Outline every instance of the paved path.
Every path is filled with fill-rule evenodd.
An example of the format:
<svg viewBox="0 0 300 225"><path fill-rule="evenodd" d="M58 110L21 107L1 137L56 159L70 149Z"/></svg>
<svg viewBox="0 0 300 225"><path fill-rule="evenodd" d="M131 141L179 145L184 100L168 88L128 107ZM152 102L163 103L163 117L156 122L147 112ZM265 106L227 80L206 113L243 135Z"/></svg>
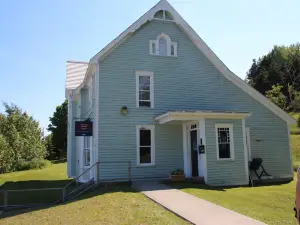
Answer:
<svg viewBox="0 0 300 225"><path fill-rule="evenodd" d="M155 181L139 181L133 183L133 187L141 192L151 199L173 212L191 222L198 225L266 225L263 223L258 221L224 208L215 204L209 202L188 194L176 189L171 189L167 186Z"/></svg>

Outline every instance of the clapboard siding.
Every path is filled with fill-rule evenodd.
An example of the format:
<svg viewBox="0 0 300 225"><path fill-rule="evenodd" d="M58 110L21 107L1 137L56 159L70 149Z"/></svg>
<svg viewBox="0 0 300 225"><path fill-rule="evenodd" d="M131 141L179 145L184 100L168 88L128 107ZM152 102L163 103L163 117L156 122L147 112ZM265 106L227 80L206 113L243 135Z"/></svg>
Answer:
<svg viewBox="0 0 300 225"><path fill-rule="evenodd" d="M261 104L224 77L193 44L187 36L174 23L159 21L153 21L147 23L100 62L99 71L99 160L132 160L135 166L136 160L136 141L135 124L154 124L153 118L170 110L223 110L252 112L252 116L246 120L246 126L250 126L252 155L262 157L268 171L275 176L291 175L291 163L289 158L288 135L286 122L282 120ZM168 125L156 125L156 147L157 151L156 158L156 166L147 168L135 168L132 174L136 177L148 177L164 175L177 167L183 167L181 127L174 129L165 130L165 132L176 132L169 135L159 131ZM154 109L144 109L136 108L136 87L135 74L136 70L141 70L154 72ZM161 32L169 35L172 41L178 42L178 57L166 57L149 55L149 40L154 40ZM101 176L110 177L114 176L115 167L111 167ZM121 106L128 106L128 115L120 115ZM243 166L234 169L243 170ZM163 152L163 148L169 150Z"/></svg>
<svg viewBox="0 0 300 225"><path fill-rule="evenodd" d="M207 183L213 185L226 185L247 184L245 172L244 147L243 139L242 122L241 120L228 120L210 119L206 119L205 122L206 135L207 163ZM216 131L215 124L220 123L233 124L234 152L234 161L217 161L217 146Z"/></svg>
<svg viewBox="0 0 300 225"><path fill-rule="evenodd" d="M111 126L105 128L105 132L100 132L100 150L99 154L100 168L100 179L126 179L128 176L128 161L132 161L132 174L134 178L157 177L165 177L173 170L179 168L183 168L182 133L182 127L179 125L155 125L155 166L151 167L137 167L136 127L134 122L120 124L116 121L110 121ZM117 161L121 162L113 163Z"/></svg>

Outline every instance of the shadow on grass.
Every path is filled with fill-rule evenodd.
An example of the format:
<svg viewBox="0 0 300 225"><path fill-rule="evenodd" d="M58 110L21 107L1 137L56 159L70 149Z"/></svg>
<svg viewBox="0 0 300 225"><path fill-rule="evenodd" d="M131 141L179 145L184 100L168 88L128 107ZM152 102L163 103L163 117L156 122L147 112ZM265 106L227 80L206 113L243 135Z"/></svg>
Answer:
<svg viewBox="0 0 300 225"><path fill-rule="evenodd" d="M0 215L0 219L10 217L39 210L55 207L72 203L78 201L91 198L108 193L121 192L130 192L135 193L136 191L132 188L128 186L128 181L123 183L119 183L101 184L94 189L71 201L63 203L57 204L54 203L62 198L62 190L42 191L31 191L13 192L9 193L8 200L8 205L31 204L37 204L37 206L29 208L19 209L11 209L4 212ZM52 180L50 181L30 181L12 182L8 182L4 184L0 187L0 207L4 202L2 190L31 189L42 188L61 188L65 186L71 180ZM68 191L72 191L72 189L76 188L75 182Z"/></svg>
<svg viewBox="0 0 300 225"><path fill-rule="evenodd" d="M67 160L65 157L65 159L51 160L51 163L54 164L64 163L68 161Z"/></svg>

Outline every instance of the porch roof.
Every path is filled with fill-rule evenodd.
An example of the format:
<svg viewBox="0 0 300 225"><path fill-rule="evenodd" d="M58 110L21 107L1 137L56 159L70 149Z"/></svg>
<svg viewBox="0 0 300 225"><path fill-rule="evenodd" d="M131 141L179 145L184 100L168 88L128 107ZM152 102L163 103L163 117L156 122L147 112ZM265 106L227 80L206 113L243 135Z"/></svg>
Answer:
<svg viewBox="0 0 300 225"><path fill-rule="evenodd" d="M226 119L243 119L252 115L251 114L250 112L246 112L226 111L214 111L202 110L200 111L170 111L161 115L157 116L154 120L158 122L159 124L163 124L172 122L181 121L188 121L200 119L205 118Z"/></svg>

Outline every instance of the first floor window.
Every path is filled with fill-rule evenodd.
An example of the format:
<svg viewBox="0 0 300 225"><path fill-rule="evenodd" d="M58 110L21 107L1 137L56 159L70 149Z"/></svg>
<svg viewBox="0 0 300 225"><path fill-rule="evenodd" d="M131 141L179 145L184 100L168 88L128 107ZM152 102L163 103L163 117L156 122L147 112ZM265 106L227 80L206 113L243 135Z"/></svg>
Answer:
<svg viewBox="0 0 300 225"><path fill-rule="evenodd" d="M84 154L83 156L84 166L90 166L90 159L91 143L91 137L84 137L84 149L83 154Z"/></svg>
<svg viewBox="0 0 300 225"><path fill-rule="evenodd" d="M144 126L137 126L137 164L140 165L154 165L154 126L150 125L146 125Z"/></svg>
<svg viewBox="0 0 300 225"><path fill-rule="evenodd" d="M217 124L216 126L217 146L217 157L219 160L228 159L233 159L233 141L232 128L232 124Z"/></svg>

